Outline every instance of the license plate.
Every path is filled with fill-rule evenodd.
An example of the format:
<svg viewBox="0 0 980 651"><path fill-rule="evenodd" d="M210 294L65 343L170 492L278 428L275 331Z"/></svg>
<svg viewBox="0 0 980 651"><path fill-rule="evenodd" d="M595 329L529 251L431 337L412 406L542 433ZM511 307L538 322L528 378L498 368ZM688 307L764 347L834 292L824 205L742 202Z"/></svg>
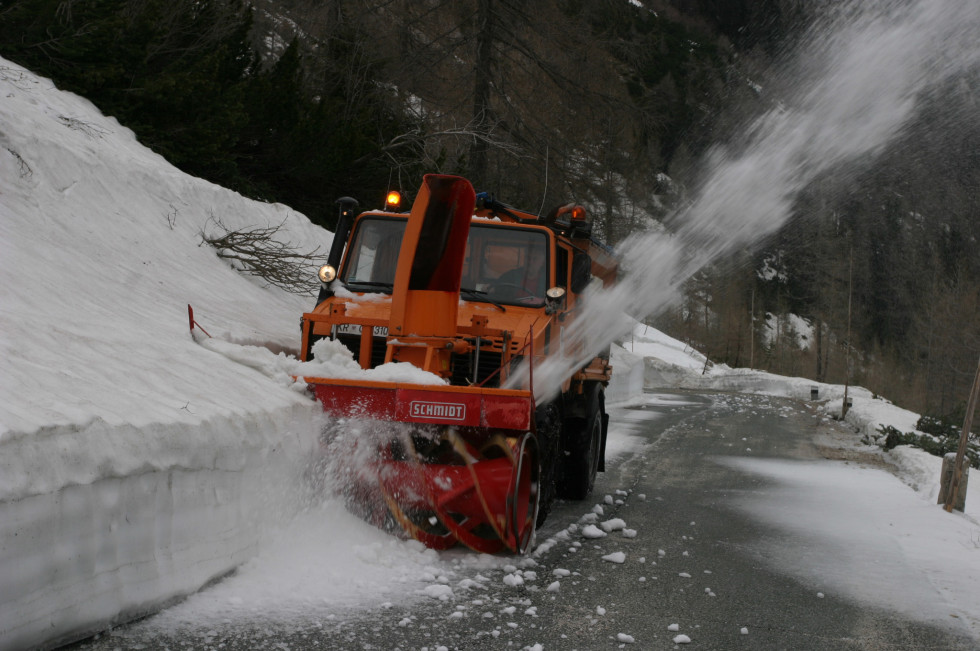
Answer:
<svg viewBox="0 0 980 651"><path fill-rule="evenodd" d="M355 324L347 323L334 326L334 333L337 334L360 335L362 331L362 326L359 324ZM374 326L373 331L373 336L378 337L387 337L388 333L388 328L385 326Z"/></svg>

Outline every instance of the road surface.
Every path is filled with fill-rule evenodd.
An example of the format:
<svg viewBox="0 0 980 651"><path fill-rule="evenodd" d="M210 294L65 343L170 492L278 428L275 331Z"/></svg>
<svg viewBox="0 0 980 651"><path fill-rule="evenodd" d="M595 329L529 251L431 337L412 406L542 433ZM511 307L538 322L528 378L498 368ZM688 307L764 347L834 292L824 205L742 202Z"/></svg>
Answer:
<svg viewBox="0 0 980 651"><path fill-rule="evenodd" d="M795 554L801 566L823 563L842 550L829 550L796 529L776 526L752 513L784 501L779 483L740 464L760 462L882 465L878 453L846 445L855 437L802 403L766 397L725 394L666 393L651 395L643 407L613 410L612 419L617 428L610 450L617 456L599 477L592 500L558 504L539 533L533 560L505 559L482 569L470 569L469 582L456 575L451 599L415 597L344 613L311 613L307 623L256 620L249 624L214 622L163 630L151 618L74 645L78 649L388 649L542 649L841 649L976 650L980 645L954 617L923 621L838 592L818 574L793 571ZM895 591L918 579L915 567L894 570ZM600 539L584 536L603 523L612 530Z"/></svg>

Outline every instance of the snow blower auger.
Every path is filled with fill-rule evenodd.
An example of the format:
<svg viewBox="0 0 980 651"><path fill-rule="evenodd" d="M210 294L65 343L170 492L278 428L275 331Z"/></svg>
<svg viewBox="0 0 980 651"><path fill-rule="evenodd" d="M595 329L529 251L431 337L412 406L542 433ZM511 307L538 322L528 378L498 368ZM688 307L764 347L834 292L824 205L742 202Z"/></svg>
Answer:
<svg viewBox="0 0 980 651"><path fill-rule="evenodd" d="M561 333L594 275L607 284L615 281L616 263L604 245L593 240L581 206L560 206L543 218L511 208L483 194L477 196L466 178L427 174L409 213L399 212L396 205L354 216L356 200L340 199L340 217L327 263L320 270L321 289L314 310L303 315L302 360L313 360L315 343L325 338L341 342L365 371L395 361L383 380L305 377L324 409L340 416L403 423L409 433L382 437L367 466L350 475L357 482L350 494L378 498L362 509L376 523L396 521L406 533L430 547L443 550L460 542L481 553L526 553L554 498L584 499L591 490L597 471L603 470L608 419L604 406L604 390L611 374L607 351L592 356L565 349ZM532 391L534 366L550 354L572 354L590 360L551 391L556 397L537 403Z"/></svg>

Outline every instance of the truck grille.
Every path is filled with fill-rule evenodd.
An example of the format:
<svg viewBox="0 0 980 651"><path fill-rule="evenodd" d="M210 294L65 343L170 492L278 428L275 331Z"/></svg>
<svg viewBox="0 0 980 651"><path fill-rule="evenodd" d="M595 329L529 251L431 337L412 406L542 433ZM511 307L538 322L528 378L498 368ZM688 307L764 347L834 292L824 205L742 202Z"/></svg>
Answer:
<svg viewBox="0 0 980 651"><path fill-rule="evenodd" d="M464 386L471 384L474 376L473 367L475 355L471 354L456 354L452 355L453 372L451 380L451 385ZM501 364L502 354L497 352L482 350L479 357L479 366L476 384L481 383L497 371ZM491 379L485 386L492 387L499 387L499 374Z"/></svg>

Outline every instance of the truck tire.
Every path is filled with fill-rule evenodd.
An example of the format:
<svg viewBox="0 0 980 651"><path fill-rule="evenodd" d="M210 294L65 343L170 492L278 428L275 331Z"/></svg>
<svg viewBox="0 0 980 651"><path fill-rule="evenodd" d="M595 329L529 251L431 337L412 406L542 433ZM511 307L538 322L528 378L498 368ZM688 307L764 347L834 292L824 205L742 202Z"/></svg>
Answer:
<svg viewBox="0 0 980 651"><path fill-rule="evenodd" d="M604 398L601 383L588 383L581 399L585 402L584 416L568 418L565 422L565 442L559 495L564 499L583 500L592 492L596 476L604 456Z"/></svg>
<svg viewBox="0 0 980 651"><path fill-rule="evenodd" d="M562 414L559 399L537 407L535 415L535 424L540 452L539 456L540 461L537 526L541 526L549 513L558 491L558 483L561 470L561 450L560 445L562 430Z"/></svg>

